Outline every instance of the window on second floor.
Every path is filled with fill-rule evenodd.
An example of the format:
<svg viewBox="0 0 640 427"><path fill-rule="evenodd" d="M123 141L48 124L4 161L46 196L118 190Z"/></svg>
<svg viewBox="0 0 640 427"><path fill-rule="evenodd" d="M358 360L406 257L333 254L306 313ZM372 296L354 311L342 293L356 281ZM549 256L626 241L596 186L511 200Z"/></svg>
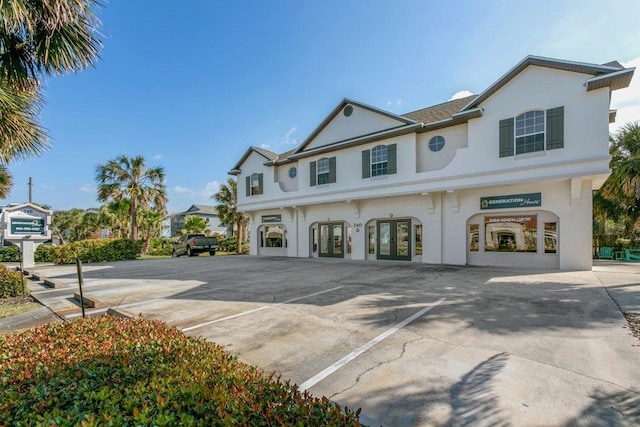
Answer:
<svg viewBox="0 0 640 427"><path fill-rule="evenodd" d="M259 195L263 193L263 174L254 173L251 175L246 177L246 195L247 197L255 195Z"/></svg>
<svg viewBox="0 0 640 427"><path fill-rule="evenodd" d="M387 145L380 145L368 150L362 151L362 178L366 178L394 174L397 172L396 157L396 144L391 144Z"/></svg>
<svg viewBox="0 0 640 427"><path fill-rule="evenodd" d="M385 145L375 146L371 151L371 176L373 177L381 175L386 175L388 171L388 159L387 146Z"/></svg>
<svg viewBox="0 0 640 427"><path fill-rule="evenodd" d="M317 161L317 184L320 185L325 184L329 182L329 158L322 158Z"/></svg>
<svg viewBox="0 0 640 427"><path fill-rule="evenodd" d="M499 127L499 157L506 157L536 152L541 152L564 147L564 106L545 110L533 110L527 111L513 118L500 120Z"/></svg>
<svg viewBox="0 0 640 427"><path fill-rule="evenodd" d="M532 110L524 113L516 117L515 122L515 155L545 150L545 112L542 110Z"/></svg>
<svg viewBox="0 0 640 427"><path fill-rule="evenodd" d="M310 185L313 186L327 184L336 182L336 157L327 158L325 157L310 163Z"/></svg>

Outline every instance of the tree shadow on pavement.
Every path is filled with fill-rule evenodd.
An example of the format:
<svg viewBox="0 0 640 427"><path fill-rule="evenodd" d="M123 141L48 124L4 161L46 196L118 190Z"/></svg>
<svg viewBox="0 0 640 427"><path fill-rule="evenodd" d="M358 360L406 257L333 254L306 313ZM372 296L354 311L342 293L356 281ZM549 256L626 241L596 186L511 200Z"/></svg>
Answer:
<svg viewBox="0 0 640 427"><path fill-rule="evenodd" d="M636 426L640 425L640 392L628 391L624 391L616 393L606 393L599 389L595 389L591 396L593 403L582 411L579 416L570 421L567 425L572 427L593 426Z"/></svg>

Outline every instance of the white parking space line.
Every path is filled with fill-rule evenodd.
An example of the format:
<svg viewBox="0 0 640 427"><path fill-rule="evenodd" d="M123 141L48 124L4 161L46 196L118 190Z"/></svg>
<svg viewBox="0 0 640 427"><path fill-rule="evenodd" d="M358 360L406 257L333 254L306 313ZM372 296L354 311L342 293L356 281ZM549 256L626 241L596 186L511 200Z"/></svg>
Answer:
<svg viewBox="0 0 640 427"><path fill-rule="evenodd" d="M297 301L315 296L334 291L343 287L342 285L337 287L322 291L291 299L280 303L267 305L254 309L232 315L210 321L195 325L182 329L183 332L187 332L195 329L243 316L264 310L270 308L278 307L279 306Z"/></svg>
<svg viewBox="0 0 640 427"><path fill-rule="evenodd" d="M364 345L360 347L322 371L298 386L300 390L307 390L356 358L366 351L390 336L405 326L423 315L446 300L446 298L442 298L428 306L379 335Z"/></svg>

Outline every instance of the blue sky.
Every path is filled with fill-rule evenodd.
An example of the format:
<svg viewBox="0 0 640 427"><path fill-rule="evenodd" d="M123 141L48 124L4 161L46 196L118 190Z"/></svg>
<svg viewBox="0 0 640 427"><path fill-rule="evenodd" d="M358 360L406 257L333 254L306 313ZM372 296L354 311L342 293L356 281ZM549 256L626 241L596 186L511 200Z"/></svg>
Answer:
<svg viewBox="0 0 640 427"><path fill-rule="evenodd" d="M97 67L75 74L49 78L44 84L46 103L41 118L51 137L52 148L41 157L11 163L9 168L15 180L11 195L0 203L27 202L29 177L34 178L33 202L50 204L54 210L97 207L95 167L121 154L145 156L148 166L164 166L167 177L169 212L183 211L193 204L214 204L210 197L228 177L227 173L251 144L282 153L301 143L345 96L399 114L447 101L459 91L479 93L528 54L602 64L615 59L629 66L640 66L640 1L620 1L410 1L224 1L111 0L98 12L103 24L104 47ZM640 69L630 88L615 95L611 106L619 109L617 126L640 118Z"/></svg>

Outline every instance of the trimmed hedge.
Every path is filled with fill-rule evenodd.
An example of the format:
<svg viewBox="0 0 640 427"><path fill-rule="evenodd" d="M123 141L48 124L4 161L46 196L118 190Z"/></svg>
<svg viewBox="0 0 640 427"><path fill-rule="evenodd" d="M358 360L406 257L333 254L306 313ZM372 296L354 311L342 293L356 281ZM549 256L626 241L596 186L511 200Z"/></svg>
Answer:
<svg viewBox="0 0 640 427"><path fill-rule="evenodd" d="M13 270L9 270L6 266L0 264L0 298L9 298L21 296L28 292L25 278L21 273Z"/></svg>
<svg viewBox="0 0 640 427"><path fill-rule="evenodd" d="M132 260L138 258L141 253L143 245L143 241L136 241L129 239L89 239L70 243L65 245L53 246L49 253L50 261L56 264L68 264L75 263L76 257L79 257L82 262L105 262L123 260Z"/></svg>
<svg viewBox="0 0 640 427"><path fill-rule="evenodd" d="M272 378L232 357L221 347L200 338L187 337L183 333L160 322L141 319L127 319L104 316L42 326L17 334L0 335L0 425L203 425L247 425L256 426L289 425L303 426L314 425L359 426L359 410L342 409L325 398L314 398L306 392L300 392L295 385Z"/></svg>
<svg viewBox="0 0 640 427"><path fill-rule="evenodd" d="M17 246L12 245L10 246L6 246L0 247L0 262L20 262L20 252Z"/></svg>

